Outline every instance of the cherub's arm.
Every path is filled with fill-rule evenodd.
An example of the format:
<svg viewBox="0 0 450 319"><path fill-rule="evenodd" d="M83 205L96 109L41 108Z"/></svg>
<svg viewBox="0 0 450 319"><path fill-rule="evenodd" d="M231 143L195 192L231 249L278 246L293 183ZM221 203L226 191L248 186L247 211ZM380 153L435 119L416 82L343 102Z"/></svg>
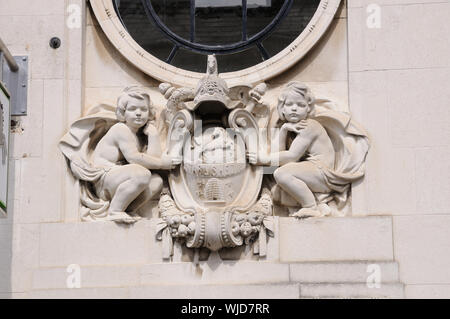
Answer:
<svg viewBox="0 0 450 319"><path fill-rule="evenodd" d="M142 166L148 169L167 169L171 167L171 161L160 158L143 153L138 150L137 139L135 135L124 125L119 125L121 126L116 127L114 132L116 141L119 148L128 163L133 164L137 164Z"/></svg>
<svg viewBox="0 0 450 319"><path fill-rule="evenodd" d="M284 126L279 129L280 130L275 130L274 136L273 136L272 140L272 144L274 148L274 150L272 151L276 152L285 151L286 149L286 142L288 131Z"/></svg>
<svg viewBox="0 0 450 319"><path fill-rule="evenodd" d="M143 133L147 136L147 149L146 154L150 156L157 157L161 157L162 154L160 137L156 128L153 124L149 122L144 129Z"/></svg>
<svg viewBox="0 0 450 319"><path fill-rule="evenodd" d="M320 132L319 127L316 122L312 121L308 121L293 125L288 125L282 126L287 128L288 132L290 130L297 133L297 135L290 147L289 150L284 150L270 154L271 163L277 163L280 165L284 165L291 162L296 162L300 160L313 142L316 138ZM284 147L286 144L284 142Z"/></svg>
<svg viewBox="0 0 450 319"><path fill-rule="evenodd" d="M290 146L289 150L282 151L273 153L270 154L271 163L276 163L278 162L280 166L292 162L296 162L300 160L300 159L305 153L309 147L312 141L311 137L307 135L306 137L299 133Z"/></svg>
<svg viewBox="0 0 450 319"><path fill-rule="evenodd" d="M314 128L305 121L302 121L298 123L285 123L278 132L277 131L272 140L272 151L269 155L259 154L259 161L260 165L273 165L277 166L286 164L286 163L298 161L304 154L315 137ZM289 150L286 150L287 142L287 137L289 130L298 134L291 145Z"/></svg>

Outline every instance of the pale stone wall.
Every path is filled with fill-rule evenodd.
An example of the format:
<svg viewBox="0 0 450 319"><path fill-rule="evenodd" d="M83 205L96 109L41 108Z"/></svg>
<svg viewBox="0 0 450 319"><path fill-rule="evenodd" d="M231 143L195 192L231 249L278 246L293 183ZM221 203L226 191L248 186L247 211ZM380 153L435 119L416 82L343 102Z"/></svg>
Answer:
<svg viewBox="0 0 450 319"><path fill-rule="evenodd" d="M450 155L448 100L449 60L448 27L449 5L447 1L405 0L382 0L382 29L364 29L367 0L351 0L348 11L342 7L326 35L304 60L282 75L268 82L275 89L292 79L308 83L317 96L333 99L346 109L350 97L350 110L369 131L373 145L369 157L367 178L353 191L353 214L361 217L300 222L280 218L280 237L276 239L281 265L274 260L259 266L261 273L270 273L264 284L279 283L260 287L260 278L249 278L248 273L255 265L241 265L242 273L231 274L227 265L217 269L216 277L208 282L215 285L229 276L242 284L239 296L228 286L193 286L191 263L173 263L174 273L167 273L168 264L160 264L160 245L153 240L152 221L139 222L134 228L120 227L112 223L79 223L78 190L56 145L71 123L87 109L101 102L113 103L124 86L135 84L156 89L158 83L129 64L110 44L82 0L1 0L0 5L0 35L14 55L29 55L30 65L28 115L19 119L19 127L12 136L10 211L7 219L0 220L0 297L184 297L173 293L205 297L277 297L296 298L303 296L402 296L404 287L398 284L398 266L409 297L426 296L450 297L449 257L450 221L445 201L449 196L450 167L446 160ZM366 265L374 260L380 261L385 291L369 290L365 287ZM71 262L83 266L83 289L65 289L66 268ZM80 5L85 16L81 29L66 27L67 6L73 3ZM63 46L55 51L47 43L53 35L61 38ZM161 287L163 281L175 286Z"/></svg>
<svg viewBox="0 0 450 319"><path fill-rule="evenodd" d="M70 4L78 4L83 10L85 0L45 0L41 1L19 0L2 0L0 4L0 35L13 55L29 55L28 106L28 116L14 118L19 122L12 137L10 155L10 190L8 206L12 208L8 213L7 219L0 220L0 296L20 297L31 288L32 269L38 267L40 262L40 244L41 226L47 223L57 223L77 218L77 191L71 176L67 170L63 157L56 147L59 140L71 122L80 116L83 95L82 76L83 78L82 59L84 43L83 35L84 27L70 29L66 27L67 9ZM56 50L49 47L49 41L55 35L63 41L61 47Z"/></svg>
<svg viewBox="0 0 450 319"><path fill-rule="evenodd" d="M450 119L450 92L448 84L450 80L450 47L448 39L450 28L448 21L450 14L450 5L448 1L406 0L354 0L349 2L348 16L349 28L349 66L350 108L355 117L368 129L372 140L372 147L369 153L366 179L353 189L353 211L363 215L393 215L393 227L394 256L400 266L400 280L406 284L406 297L450 297L450 211L447 201L450 196L450 131L448 123ZM372 29L365 27L368 14L365 9L372 3L378 3L381 8L381 29Z"/></svg>

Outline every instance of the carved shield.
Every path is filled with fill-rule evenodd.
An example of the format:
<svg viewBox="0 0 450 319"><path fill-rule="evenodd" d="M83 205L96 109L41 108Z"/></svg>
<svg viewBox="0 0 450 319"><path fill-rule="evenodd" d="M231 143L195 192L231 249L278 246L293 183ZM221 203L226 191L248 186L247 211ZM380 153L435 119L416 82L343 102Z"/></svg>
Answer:
<svg viewBox="0 0 450 319"><path fill-rule="evenodd" d="M219 212L230 210L246 210L256 202L261 186L263 176L261 167L257 167L249 164L246 159L246 145L242 136L234 129L226 129L216 126L204 127L198 136L190 137L184 141L183 150L183 164L171 173L169 180L173 198L180 209L186 212L206 212L210 211Z"/></svg>

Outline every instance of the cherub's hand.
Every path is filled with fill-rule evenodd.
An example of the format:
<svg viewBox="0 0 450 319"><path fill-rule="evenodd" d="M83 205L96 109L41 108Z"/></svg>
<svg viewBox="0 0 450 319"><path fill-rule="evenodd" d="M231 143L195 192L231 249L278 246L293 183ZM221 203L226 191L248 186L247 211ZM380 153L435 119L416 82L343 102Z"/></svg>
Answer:
<svg viewBox="0 0 450 319"><path fill-rule="evenodd" d="M247 152L246 155L248 159L250 164L255 165L269 165L271 161L271 159L269 155L265 154L258 154L255 152Z"/></svg>
<svg viewBox="0 0 450 319"><path fill-rule="evenodd" d="M182 157L172 157L172 165L175 166L180 165L182 162Z"/></svg>
<svg viewBox="0 0 450 319"><path fill-rule="evenodd" d="M293 132L298 134L299 133L300 133L302 129L306 128L307 126L308 125L306 120L302 120L296 123L289 123L291 122L284 123L281 129Z"/></svg>
<svg viewBox="0 0 450 319"><path fill-rule="evenodd" d="M255 90L251 90L249 93L250 97L252 97L257 103L261 102L262 96L259 92Z"/></svg>
<svg viewBox="0 0 450 319"><path fill-rule="evenodd" d="M154 135L158 135L158 133L156 127L149 121L146 125L143 131L144 134L148 136Z"/></svg>
<svg viewBox="0 0 450 319"><path fill-rule="evenodd" d="M249 95L258 103L260 103L262 102L262 98L265 93L267 90L267 85L264 83L260 83L253 89L249 91Z"/></svg>
<svg viewBox="0 0 450 319"><path fill-rule="evenodd" d="M163 154L161 158L162 166L161 168L170 170L173 169L182 162L182 158L180 157L175 157L167 154Z"/></svg>
<svg viewBox="0 0 450 319"><path fill-rule="evenodd" d="M177 88L170 92L170 97L168 97L168 104L175 107L179 110L181 109L185 109L186 107L185 103L190 101L193 100L193 99L195 95L193 90L189 88L185 88L183 87L181 88Z"/></svg>
<svg viewBox="0 0 450 319"><path fill-rule="evenodd" d="M269 155L267 154L261 153L257 155L259 156L258 157L257 162L259 165L270 165L271 161L271 159Z"/></svg>
<svg viewBox="0 0 450 319"><path fill-rule="evenodd" d="M181 120L177 120L174 124L174 128L171 135L171 140L176 141L182 140L188 131L188 130L185 126L185 122Z"/></svg>
<svg viewBox="0 0 450 319"><path fill-rule="evenodd" d="M250 164L254 165L257 164L257 153L255 152L248 152L247 151L246 156Z"/></svg>

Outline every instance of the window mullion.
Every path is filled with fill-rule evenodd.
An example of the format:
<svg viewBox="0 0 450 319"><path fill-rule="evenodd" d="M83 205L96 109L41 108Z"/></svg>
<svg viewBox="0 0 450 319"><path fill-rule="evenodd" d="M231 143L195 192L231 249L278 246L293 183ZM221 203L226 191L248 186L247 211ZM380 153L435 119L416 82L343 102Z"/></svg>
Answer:
<svg viewBox="0 0 450 319"><path fill-rule="evenodd" d="M247 0L242 0L242 41L246 41L248 39L247 28Z"/></svg>
<svg viewBox="0 0 450 319"><path fill-rule="evenodd" d="M171 64L172 61L175 55L179 48L179 46L178 45L174 45L174 46L171 51L167 59L166 58L166 63Z"/></svg>
<svg viewBox="0 0 450 319"><path fill-rule="evenodd" d="M195 17L196 9L195 0L190 0L190 42L194 43L195 41L195 27L196 29Z"/></svg>

